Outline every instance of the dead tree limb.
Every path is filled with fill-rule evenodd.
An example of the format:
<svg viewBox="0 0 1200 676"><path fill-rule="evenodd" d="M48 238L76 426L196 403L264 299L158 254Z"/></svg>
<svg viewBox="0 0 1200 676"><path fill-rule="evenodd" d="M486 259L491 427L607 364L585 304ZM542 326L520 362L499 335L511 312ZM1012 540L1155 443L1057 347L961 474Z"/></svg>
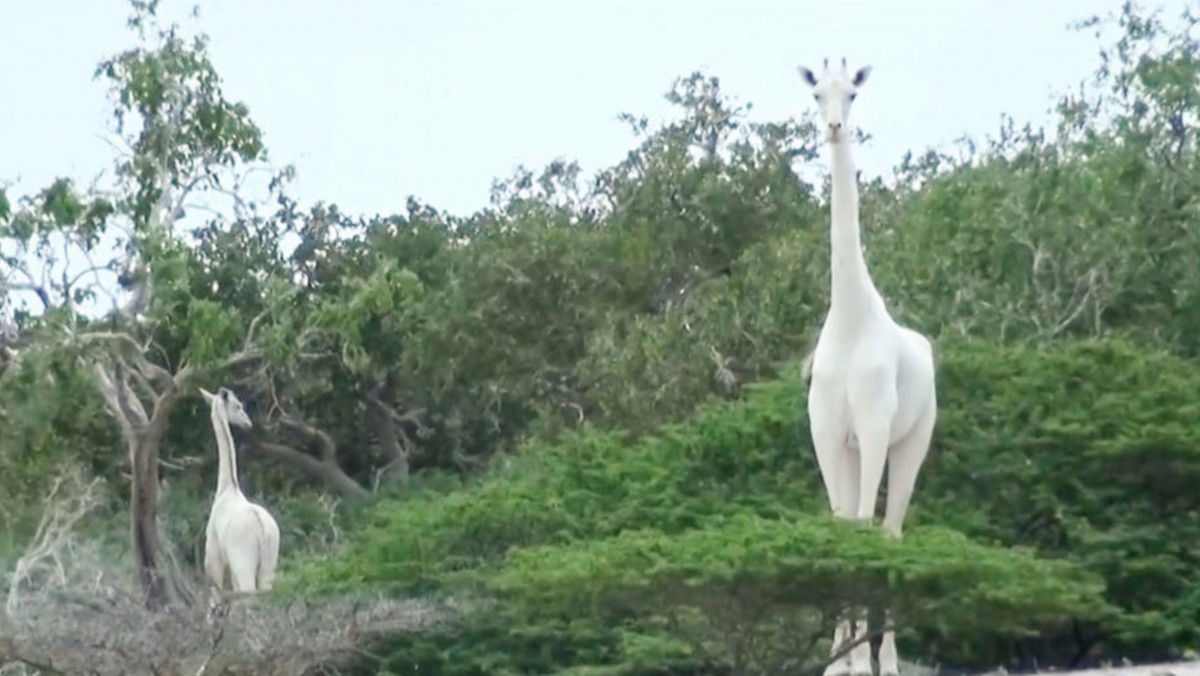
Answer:
<svg viewBox="0 0 1200 676"><path fill-rule="evenodd" d="M284 419L279 423L299 439L301 447L313 449L315 453L306 452L288 444L257 437L253 440L253 449L267 458L285 465L324 485L336 493L347 498L365 498L370 492L342 470L338 463L336 443L327 433L307 423L294 419Z"/></svg>
<svg viewBox="0 0 1200 676"><path fill-rule="evenodd" d="M61 558L76 524L95 507L100 504L100 497L96 491L101 479L94 478L90 481L84 481L82 472L75 468L57 476L45 500L45 508L30 546L17 561L10 577L5 608L8 617L13 617L20 611L22 587L42 569L48 569L54 578L65 584L64 564Z"/></svg>

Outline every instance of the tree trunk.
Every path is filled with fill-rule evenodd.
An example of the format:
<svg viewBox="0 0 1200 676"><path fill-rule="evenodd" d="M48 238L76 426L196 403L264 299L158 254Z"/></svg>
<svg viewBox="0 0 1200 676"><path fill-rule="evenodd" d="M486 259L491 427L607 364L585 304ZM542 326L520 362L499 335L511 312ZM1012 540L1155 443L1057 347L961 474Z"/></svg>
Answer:
<svg viewBox="0 0 1200 676"><path fill-rule="evenodd" d="M178 387L168 374L165 378L171 382L166 392L155 396L151 415L147 415L146 408L130 388L127 378L128 367L118 358L115 373L111 375L101 364L96 364L97 385L111 412L120 425L129 452L130 468L130 499L131 547L136 575L145 596L146 607L151 610L162 609L169 600L166 573L162 565L162 550L157 527L157 508L159 472L158 461L160 442L166 432L166 419L178 396ZM160 380L164 380L147 365L146 370ZM183 370L180 377L185 379L190 371Z"/></svg>
<svg viewBox="0 0 1200 676"><path fill-rule="evenodd" d="M409 452L403 443L397 421L393 417L392 412L379 398L371 397L367 399L367 414L368 424L373 428L383 455L389 460L380 473L380 480L390 483L395 483L403 487L408 487L410 473Z"/></svg>
<svg viewBox="0 0 1200 676"><path fill-rule="evenodd" d="M149 436L146 432L136 435L130 442L132 473L130 489L131 540L135 567L148 610L162 609L169 601L165 575L161 565L162 556L157 524L158 488L159 477L158 462L158 439Z"/></svg>

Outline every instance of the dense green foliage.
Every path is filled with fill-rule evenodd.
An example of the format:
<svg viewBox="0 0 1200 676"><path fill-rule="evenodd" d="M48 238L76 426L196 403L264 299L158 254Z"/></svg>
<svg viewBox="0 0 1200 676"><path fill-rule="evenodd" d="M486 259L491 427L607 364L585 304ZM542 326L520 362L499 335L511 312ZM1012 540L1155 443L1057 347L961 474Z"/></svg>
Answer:
<svg viewBox="0 0 1200 676"><path fill-rule="evenodd" d="M113 186L85 189L66 177L29 196L0 196L0 426L0 553L8 562L36 530L42 497L63 465L79 465L114 488L93 522L114 534L127 507L129 411L103 388L103 372L160 417L161 529L186 569L196 569L215 457L207 415L193 386L232 385L249 405L257 429L240 443L244 487L276 513L285 535L281 592L311 594L372 591L457 597L477 609L437 633L387 636L372 649L392 673L726 674L795 672L827 656L832 613L852 601L896 606L902 653L943 664L1045 666L1121 657L1157 659L1200 647L1200 427L1200 236L1195 224L1200 197L1200 52L1190 16L1173 25L1132 5L1083 27L1116 30L1092 82L1059 102L1053 132L1006 123L993 140L904 158L894 176L862 186L864 239L872 274L898 319L932 336L939 352L939 422L902 542L832 521L812 455L798 364L812 341L828 300L827 190L799 178L821 150L810 118L758 124L707 75L681 77L667 94L680 115L660 129L625 115L638 143L625 160L587 181L569 161L496 181L490 208L457 217L410 199L405 213L361 220L330 204L300 205L287 194L291 170L272 167L246 106L226 99L203 40L154 23L154 3L133 2L138 46L103 62L96 74L111 86L117 133L133 153L119 159ZM183 216L187 197L216 203L214 216ZM273 179L257 194L242 179L268 168ZM62 250L89 274L37 274L67 265Z"/></svg>
<svg viewBox="0 0 1200 676"><path fill-rule="evenodd" d="M1200 536L1195 485L1200 476L1200 429L1195 424L1200 392L1200 372L1192 363L1120 342L1081 342L1054 349L980 349L971 343L941 364L942 399L936 449L922 484L923 495L912 520L949 526L990 543L1031 546L1045 555L1072 561L1106 578L1106 597L1123 610L1110 622L1087 632L1083 643L1108 642L1123 654L1150 655L1200 643L1200 608L1196 602Z"/></svg>
<svg viewBox="0 0 1200 676"><path fill-rule="evenodd" d="M815 463L805 447L804 389L796 376L754 386L739 402L708 405L692 419L631 443L618 433L585 432L558 443L529 445L510 467L467 489L380 505L348 555L311 574L314 582L391 583L413 592L481 583L538 617L593 619L613 613L651 623L673 606L705 609L713 626L742 626L723 616L738 605L713 599L828 612L841 604L889 598L900 604L906 640L918 642L926 656L963 664L1007 660L1071 661L1077 654L1150 656L1197 643L1196 575L1200 546L1194 486L1200 475L1200 434L1192 422L1200 395L1200 369L1166 353L1146 353L1122 341L1080 342L1038 349L959 340L947 343L942 363L939 429L903 542L889 542L873 531L846 530L817 515L827 511ZM1053 621L1031 636L1017 630L1037 626L1039 615ZM792 659L812 660L816 654L809 645ZM1009 551L1023 547L1040 558Z"/></svg>

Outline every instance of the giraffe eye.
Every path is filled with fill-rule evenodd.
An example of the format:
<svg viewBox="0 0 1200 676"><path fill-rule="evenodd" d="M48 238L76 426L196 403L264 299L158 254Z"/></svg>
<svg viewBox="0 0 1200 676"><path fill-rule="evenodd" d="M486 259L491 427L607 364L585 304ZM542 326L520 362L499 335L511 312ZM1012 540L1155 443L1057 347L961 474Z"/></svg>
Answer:
<svg viewBox="0 0 1200 676"><path fill-rule="evenodd" d="M855 100L855 99L857 95L856 93L851 93L849 96L849 100L851 101Z"/></svg>

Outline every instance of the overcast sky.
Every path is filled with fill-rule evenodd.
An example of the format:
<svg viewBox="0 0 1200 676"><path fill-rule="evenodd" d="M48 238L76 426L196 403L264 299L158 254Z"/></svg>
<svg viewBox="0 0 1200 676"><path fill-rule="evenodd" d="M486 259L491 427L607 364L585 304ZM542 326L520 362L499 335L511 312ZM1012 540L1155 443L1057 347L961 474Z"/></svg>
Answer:
<svg viewBox="0 0 1200 676"><path fill-rule="evenodd" d="M211 38L211 54L230 98L247 102L276 163L295 163L299 175L293 191L304 203L332 200L351 213L399 213L409 195L461 215L485 205L492 178L508 176L518 163L537 169L557 157L577 159L589 174L620 159L635 143L616 116L626 111L660 120L671 112L662 97L674 78L698 69L721 78L724 91L754 105L753 120L781 120L801 113L812 102L794 67L847 56L852 67L870 63L874 72L856 102L852 119L875 139L858 153L865 175L889 174L906 150L946 144L965 133L979 138L995 130L1004 111L1023 121L1044 122L1055 94L1078 85L1099 63L1093 35L1067 30L1071 21L1116 9L1120 0L776 0L495 0L202 0L199 25ZM0 15L0 181L14 183L17 194L35 190L61 174L84 181L112 165L113 152L106 143L111 109L92 74L99 59L135 44L126 24L127 4L118 0L4 0ZM162 15L185 18L194 1L162 0Z"/></svg>

